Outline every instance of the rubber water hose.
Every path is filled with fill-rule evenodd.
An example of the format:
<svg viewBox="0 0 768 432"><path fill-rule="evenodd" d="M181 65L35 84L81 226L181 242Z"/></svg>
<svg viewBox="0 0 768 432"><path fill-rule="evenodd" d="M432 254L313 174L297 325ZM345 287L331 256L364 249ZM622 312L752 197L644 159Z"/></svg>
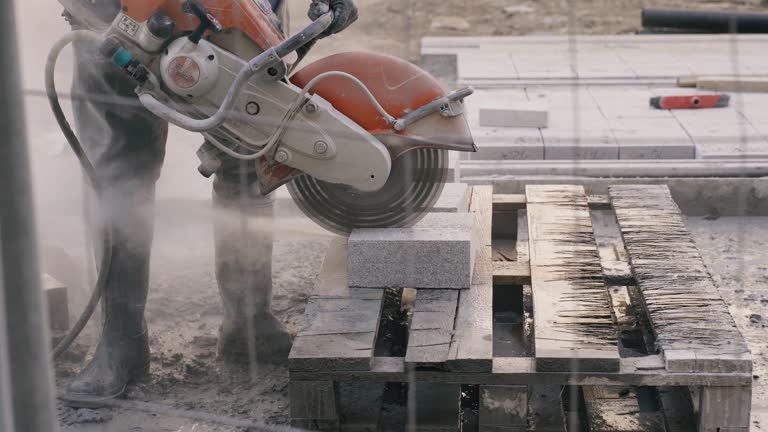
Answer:
<svg viewBox="0 0 768 432"><path fill-rule="evenodd" d="M78 160L85 175L97 197L101 194L101 187L94 166L88 158L79 140L72 129L61 107L55 85L55 66L62 49L74 41L83 40L100 41L98 34L87 30L76 30L66 35L53 46L48 56L45 68L45 84L46 92L53 114L67 141ZM102 251L101 258L98 268L98 276L90 296L88 303L78 319L62 340L53 348L53 359L58 357L66 351L80 334L92 316L101 298L111 264L112 254L112 228L110 220L105 220L99 231L99 235L102 239Z"/></svg>

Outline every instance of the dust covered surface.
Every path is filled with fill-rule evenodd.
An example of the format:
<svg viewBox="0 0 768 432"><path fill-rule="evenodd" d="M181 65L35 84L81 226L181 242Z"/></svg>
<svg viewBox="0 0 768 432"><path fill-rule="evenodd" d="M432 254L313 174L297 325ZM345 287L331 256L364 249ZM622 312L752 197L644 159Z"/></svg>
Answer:
<svg viewBox="0 0 768 432"><path fill-rule="evenodd" d="M752 353L754 364L752 430L768 430L768 217L727 217L714 220L709 220L702 218L687 218L687 224L708 267L739 328L747 342Z"/></svg>
<svg viewBox="0 0 768 432"><path fill-rule="evenodd" d="M191 134L178 134L175 143L172 130L164 171L158 187L158 214L147 317L151 337L152 367L149 379L129 388L128 398L185 410L277 424L288 422L288 373L286 367L251 367L224 364L216 355L217 328L221 319L221 307L214 276L213 247L208 200L210 186L196 174L194 151L201 138ZM427 35L468 36L488 35L567 34L569 29L582 34L632 33L640 29L641 7L695 8L709 10L765 10L758 0L713 1L709 0L591 0L587 1L439 0L397 1L358 0L361 20L346 31L317 45L310 55L310 61L334 52L365 49L418 60L420 38ZM713 221L689 218L689 227L755 357L754 430L768 429L768 391L766 387L768 294L768 218L724 218ZM83 278L86 259L76 163L63 151L64 143L43 98L26 100L33 168L42 250L50 269L59 266L71 288L71 311L80 313L89 288ZM328 240L304 219L302 227L277 240L274 256L275 312L293 333L297 330ZM230 431L238 428L176 417L122 409L74 410L59 405L59 417L65 431L166 431L181 432ZM53 39L36 31L42 23L54 33L67 31L57 8L41 0L16 2L21 34L38 36L21 38L24 87L42 89L42 66ZM56 364L57 382L60 390L84 363L98 336L98 325L90 325L72 351ZM304 24L307 1L290 1L293 30ZM62 67L61 75L72 74Z"/></svg>
<svg viewBox="0 0 768 432"><path fill-rule="evenodd" d="M288 372L286 367L228 364L217 356L217 331L222 318L222 311L214 274L212 231L209 222L188 215L200 214L209 204L201 202L184 205L184 212L164 212L158 214L150 280L150 294L146 311L147 322L150 334L151 372L146 380L129 387L126 399L152 403L171 408L250 421L283 424L288 422ZM272 309L293 335L297 330L328 242L320 239L296 240L281 240L279 233L273 256L274 297ZM63 430L82 431L225 431L237 428L167 415L122 409L74 410L59 404L59 416ZM56 364L57 382L60 391L89 357L98 332L92 324L69 354ZM310 224L309 220L299 219L296 224ZM189 211L199 206L200 212Z"/></svg>

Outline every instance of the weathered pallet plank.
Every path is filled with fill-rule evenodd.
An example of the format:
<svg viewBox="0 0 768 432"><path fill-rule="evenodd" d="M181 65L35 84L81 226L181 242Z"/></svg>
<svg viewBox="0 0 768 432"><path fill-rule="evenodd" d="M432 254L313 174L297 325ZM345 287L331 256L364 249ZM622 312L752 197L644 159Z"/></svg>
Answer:
<svg viewBox="0 0 768 432"><path fill-rule="evenodd" d="M525 194L493 194L493 202L494 210L500 211L526 210L527 199ZM602 209L604 210L611 209L611 205L609 197L602 195L588 195L587 200L588 204L591 209Z"/></svg>
<svg viewBox="0 0 768 432"><path fill-rule="evenodd" d="M413 315L409 329L408 345L405 360L407 365L414 367L444 367L444 363L448 358L454 327L459 291L455 290L418 290L413 311Z"/></svg>
<svg viewBox="0 0 768 432"><path fill-rule="evenodd" d="M582 389L584 397L588 424L590 432L665 432L663 413L657 410L644 410L638 398L637 389L630 386L584 386Z"/></svg>
<svg viewBox="0 0 768 432"><path fill-rule="evenodd" d="M291 408L291 426L316 430L338 430L339 421L335 387L333 381L292 381L290 385Z"/></svg>
<svg viewBox="0 0 768 432"><path fill-rule="evenodd" d="M529 185L526 189L530 245L531 277L533 290L536 367L539 371L556 370L560 371L591 370L617 371L619 367L616 327L610 312L610 299L604 282L590 217L586 194L582 186L542 185Z"/></svg>
<svg viewBox="0 0 768 432"><path fill-rule="evenodd" d="M703 374L684 372L670 372L665 369L663 358L655 355L646 357L621 359L619 372L591 371L578 371L538 372L535 367L535 358L494 358L492 372L485 373L467 372L450 372L431 370L407 371L404 357L375 357L370 371L343 371L327 370L307 372L299 371L291 371L291 380L325 381L409 382L413 380L420 382L438 382L462 384L521 385L538 385L547 384L570 385L596 385L677 386L749 386L753 379L751 374L737 373L711 373Z"/></svg>
<svg viewBox="0 0 768 432"><path fill-rule="evenodd" d="M683 221L681 214L666 185L636 186L612 186L609 191L631 265L659 346L665 354L667 370L695 372L751 372L751 359L748 348L715 285Z"/></svg>
<svg viewBox="0 0 768 432"><path fill-rule="evenodd" d="M530 285L530 266L528 262L510 261L495 261L493 264L493 280L495 284L502 285Z"/></svg>
<svg viewBox="0 0 768 432"><path fill-rule="evenodd" d="M733 387L713 387L701 387L700 392L700 398L698 406L698 431L705 432L740 431L746 432L750 429L751 401L752 391L751 386Z"/></svg>
<svg viewBox="0 0 768 432"><path fill-rule="evenodd" d="M459 371L490 372L492 368L493 350L492 331L493 327L492 316L493 279L491 231L492 227L492 186L475 186L472 191L470 211L475 216L476 254L471 288L460 292L454 332L446 365L450 370Z"/></svg>
<svg viewBox="0 0 768 432"><path fill-rule="evenodd" d="M383 289L357 289L348 287L347 276L347 247L345 239L331 242L326 255L320 273L317 279L313 295L308 302L302 325L295 339L289 358L289 367L290 371L347 370L370 370L382 303Z"/></svg>
<svg viewBox="0 0 768 432"><path fill-rule="evenodd" d="M667 432L694 432L696 429L693 414L693 410L690 399L690 394L687 388L681 387L662 387L657 389L659 400L665 419L665 427Z"/></svg>

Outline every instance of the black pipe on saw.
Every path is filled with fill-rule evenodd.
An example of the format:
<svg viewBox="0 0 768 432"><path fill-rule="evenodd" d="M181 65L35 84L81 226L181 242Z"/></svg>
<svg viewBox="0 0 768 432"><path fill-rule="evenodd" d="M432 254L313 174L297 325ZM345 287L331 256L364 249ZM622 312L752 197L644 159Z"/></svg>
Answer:
<svg viewBox="0 0 768 432"><path fill-rule="evenodd" d="M712 33L768 33L768 14L762 13L715 12L707 11L673 10L662 9L642 9L642 27L649 28L684 30Z"/></svg>

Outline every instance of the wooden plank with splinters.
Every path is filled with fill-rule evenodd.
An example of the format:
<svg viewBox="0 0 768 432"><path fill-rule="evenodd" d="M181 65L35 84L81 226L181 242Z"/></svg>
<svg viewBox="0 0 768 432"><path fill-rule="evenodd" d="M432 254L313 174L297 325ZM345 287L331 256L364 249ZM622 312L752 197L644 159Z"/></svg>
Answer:
<svg viewBox="0 0 768 432"><path fill-rule="evenodd" d="M617 343L617 330L610 311L610 299L604 282L600 260L592 227L586 193L582 186L542 185L528 185L526 190L530 248L531 278L533 295L536 366L537 371L618 371L620 364Z"/></svg>
<svg viewBox="0 0 768 432"><path fill-rule="evenodd" d="M525 210L527 205L526 194L493 194L493 202L494 210L499 211L504 211ZM588 195L587 200L589 207L593 209L610 209L611 207L610 199L604 195Z"/></svg>
<svg viewBox="0 0 768 432"><path fill-rule="evenodd" d="M685 225L680 211L665 184L645 186L628 185L610 187L609 192L637 285L641 293L658 345L664 352L667 370L679 372L750 372L752 368L751 357L747 346L703 261L701 256Z"/></svg>

